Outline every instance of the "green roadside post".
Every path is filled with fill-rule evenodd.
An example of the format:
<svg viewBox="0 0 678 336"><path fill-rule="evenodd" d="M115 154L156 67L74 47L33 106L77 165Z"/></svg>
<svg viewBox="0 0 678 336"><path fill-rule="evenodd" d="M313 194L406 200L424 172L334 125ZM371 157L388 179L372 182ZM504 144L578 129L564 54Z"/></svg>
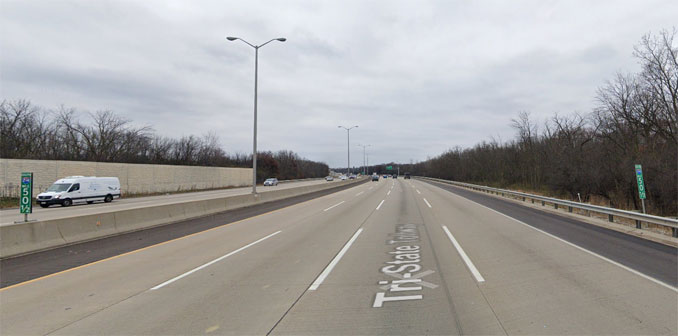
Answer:
<svg viewBox="0 0 678 336"><path fill-rule="evenodd" d="M642 206L642 210L644 214L646 213L644 201L646 198L646 190L644 186L644 181L642 171L642 167L640 164L636 164L635 167L636 179L638 187L639 197L641 201Z"/></svg>
<svg viewBox="0 0 678 336"><path fill-rule="evenodd" d="M33 172L22 172L21 176L20 189L20 213L24 215L24 222L28 222L28 214L32 213L32 205L33 183Z"/></svg>

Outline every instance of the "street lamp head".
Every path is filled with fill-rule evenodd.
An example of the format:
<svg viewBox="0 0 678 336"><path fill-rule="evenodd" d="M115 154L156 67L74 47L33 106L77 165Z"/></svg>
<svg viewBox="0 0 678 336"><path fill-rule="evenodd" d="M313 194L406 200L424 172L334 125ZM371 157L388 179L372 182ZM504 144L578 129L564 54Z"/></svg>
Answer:
<svg viewBox="0 0 678 336"><path fill-rule="evenodd" d="M286 40L286 38L277 38L276 40L281 42L285 42Z"/></svg>
<svg viewBox="0 0 678 336"><path fill-rule="evenodd" d="M231 36L227 37L227 40L232 41L234 41L238 39L237 37L229 37Z"/></svg>

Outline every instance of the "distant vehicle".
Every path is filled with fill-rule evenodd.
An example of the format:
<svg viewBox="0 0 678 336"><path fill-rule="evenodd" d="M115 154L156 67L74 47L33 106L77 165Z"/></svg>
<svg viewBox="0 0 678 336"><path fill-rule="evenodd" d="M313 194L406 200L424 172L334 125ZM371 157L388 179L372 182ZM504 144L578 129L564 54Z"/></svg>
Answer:
<svg viewBox="0 0 678 336"><path fill-rule="evenodd" d="M350 174L349 179L356 179L357 178L356 175L351 175Z"/></svg>
<svg viewBox="0 0 678 336"><path fill-rule="evenodd" d="M278 178L270 178L266 180L265 180L263 185L266 186L277 186L279 182L277 179Z"/></svg>
<svg viewBox="0 0 678 336"><path fill-rule="evenodd" d="M347 180L348 179L346 175L342 175L340 176L340 180L344 181L342 180Z"/></svg>
<svg viewBox="0 0 678 336"><path fill-rule="evenodd" d="M407 171L404 175L404 179L411 179L410 173L408 172Z"/></svg>
<svg viewBox="0 0 678 336"><path fill-rule="evenodd" d="M395 180L396 178L397 180L398 176L397 174L393 174L392 176Z"/></svg>
<svg viewBox="0 0 678 336"><path fill-rule="evenodd" d="M334 181L334 178L332 176L328 176L324 179L327 181Z"/></svg>
<svg viewBox="0 0 678 336"><path fill-rule="evenodd" d="M379 181L379 175L375 173L375 174L372 175L371 181Z"/></svg>
<svg viewBox="0 0 678 336"><path fill-rule="evenodd" d="M110 202L115 198L121 197L120 183L118 177L97 177L69 176L58 180L44 192L37 195L37 202L41 207L46 208L54 204L59 204L64 207L68 207L74 203L84 202L91 204L96 201Z"/></svg>
<svg viewBox="0 0 678 336"><path fill-rule="evenodd" d="M382 178L388 178L388 175L386 174L382 176L384 177Z"/></svg>

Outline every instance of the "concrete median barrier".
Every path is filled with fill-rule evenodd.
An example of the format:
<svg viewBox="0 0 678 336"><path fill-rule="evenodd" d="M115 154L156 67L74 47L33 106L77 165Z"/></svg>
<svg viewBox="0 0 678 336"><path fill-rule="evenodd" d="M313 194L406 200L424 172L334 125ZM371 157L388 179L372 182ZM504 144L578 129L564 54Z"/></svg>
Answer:
<svg viewBox="0 0 678 336"><path fill-rule="evenodd" d="M358 184L366 180L358 179L331 183L276 190L270 190L260 193L256 197L251 194L222 197L213 199L144 207L73 217L0 226L0 259L39 251L139 230L161 225L165 225L193 218L206 216L226 211L284 199L320 191Z"/></svg>

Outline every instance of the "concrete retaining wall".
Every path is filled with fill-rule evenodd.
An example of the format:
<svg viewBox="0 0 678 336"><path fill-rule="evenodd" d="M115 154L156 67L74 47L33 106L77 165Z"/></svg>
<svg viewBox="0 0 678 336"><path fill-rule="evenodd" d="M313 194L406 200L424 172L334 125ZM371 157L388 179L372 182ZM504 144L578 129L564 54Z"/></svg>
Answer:
<svg viewBox="0 0 678 336"><path fill-rule="evenodd" d="M233 168L190 166L159 165L72 161L42 160L0 159L0 197L19 197L19 182L21 172L34 172L34 196L45 190L56 180L67 176L79 175L86 176L119 177L123 194L140 194L164 192L174 192L184 190L197 190L251 185L252 168Z"/></svg>
<svg viewBox="0 0 678 336"><path fill-rule="evenodd" d="M364 182L365 178L325 184L321 184L269 191L261 193L256 197L250 194L174 204L143 207L133 209L59 219L0 226L0 258L23 254L134 231L175 222L209 215L225 211L283 199L310 193Z"/></svg>

